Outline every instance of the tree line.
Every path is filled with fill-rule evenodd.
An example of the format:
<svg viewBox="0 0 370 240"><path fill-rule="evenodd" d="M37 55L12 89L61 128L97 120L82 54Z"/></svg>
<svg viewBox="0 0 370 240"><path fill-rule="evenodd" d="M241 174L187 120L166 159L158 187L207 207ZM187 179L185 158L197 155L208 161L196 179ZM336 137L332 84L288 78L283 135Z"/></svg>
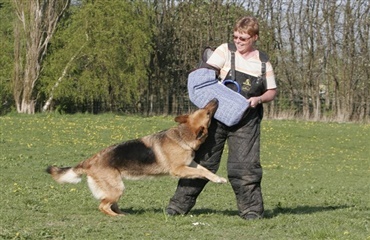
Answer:
<svg viewBox="0 0 370 240"><path fill-rule="evenodd" d="M244 15L254 15L260 20L260 34L258 48L269 54L277 78L279 94L274 102L266 104L265 115L272 118L298 118L311 120L358 121L370 121L370 72L369 68L370 50L370 4L368 0L306 0L298 2L293 0L270 0L252 1L244 0L190 1L158 0L136 1L114 0L0 0L1 33L0 84L0 113L4 114L10 111L29 113L48 111L57 111L65 113L86 112L96 113L117 112L148 115L165 114L178 114L194 109L187 96L187 75L198 63L203 48L207 46L217 47L220 43L232 41L232 30L235 20Z"/></svg>

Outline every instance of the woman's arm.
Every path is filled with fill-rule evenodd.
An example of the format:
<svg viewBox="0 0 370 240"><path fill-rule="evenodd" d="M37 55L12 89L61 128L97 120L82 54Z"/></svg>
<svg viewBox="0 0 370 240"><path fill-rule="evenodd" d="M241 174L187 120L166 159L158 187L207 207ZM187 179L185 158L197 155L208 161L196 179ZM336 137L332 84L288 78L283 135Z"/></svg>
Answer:
<svg viewBox="0 0 370 240"><path fill-rule="evenodd" d="M252 97L248 99L250 106L254 108L255 107L259 104L266 103L271 101L274 100L275 96L277 95L277 91L276 88L274 89L268 89L265 93L260 96Z"/></svg>

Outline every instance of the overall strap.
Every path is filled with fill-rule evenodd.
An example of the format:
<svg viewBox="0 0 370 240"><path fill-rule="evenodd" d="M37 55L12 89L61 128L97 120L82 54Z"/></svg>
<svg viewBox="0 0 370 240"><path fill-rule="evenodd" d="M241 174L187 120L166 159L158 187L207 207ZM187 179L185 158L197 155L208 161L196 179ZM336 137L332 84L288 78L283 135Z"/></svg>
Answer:
<svg viewBox="0 0 370 240"><path fill-rule="evenodd" d="M259 57L261 61L262 64L261 69L261 73L262 77L265 77L266 75L266 62L270 61L269 60L269 56L266 53L259 50Z"/></svg>
<svg viewBox="0 0 370 240"><path fill-rule="evenodd" d="M228 43L228 48L231 53L231 70L230 72L231 76L230 76L232 80L235 80L235 57L236 47L234 43ZM261 61L261 74L264 78L266 74L266 62L270 61L269 60L269 57L265 52L258 50L259 52L259 57Z"/></svg>
<svg viewBox="0 0 370 240"><path fill-rule="evenodd" d="M230 70L231 76L230 75L231 79L232 80L236 81L235 72L235 55L236 47L234 43L228 43L228 48L231 53L231 72Z"/></svg>

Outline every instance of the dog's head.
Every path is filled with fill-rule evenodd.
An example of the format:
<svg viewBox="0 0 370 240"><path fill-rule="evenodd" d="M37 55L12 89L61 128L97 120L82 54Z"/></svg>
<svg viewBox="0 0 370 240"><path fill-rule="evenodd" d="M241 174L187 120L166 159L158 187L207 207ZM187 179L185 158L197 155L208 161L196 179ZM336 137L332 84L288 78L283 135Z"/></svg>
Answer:
<svg viewBox="0 0 370 240"><path fill-rule="evenodd" d="M192 133L186 135L187 141L197 141L195 149L199 147L201 143L203 143L208 135L208 128L215 113L218 107L218 100L215 98L210 101L205 107L197 110L191 114L187 115L181 115L176 117L175 120L178 123L186 125L188 130ZM185 134L182 135L185 136Z"/></svg>

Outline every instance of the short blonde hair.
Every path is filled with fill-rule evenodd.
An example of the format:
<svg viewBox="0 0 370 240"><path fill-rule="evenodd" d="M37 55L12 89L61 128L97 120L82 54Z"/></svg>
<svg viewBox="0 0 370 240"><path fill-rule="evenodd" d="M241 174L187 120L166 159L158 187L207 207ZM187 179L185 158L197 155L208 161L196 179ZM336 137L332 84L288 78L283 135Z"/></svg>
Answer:
<svg viewBox="0 0 370 240"><path fill-rule="evenodd" d="M248 16L246 16L237 20L237 21L234 27L234 32L237 32L246 33L250 35L252 37L256 35L259 35L259 26L257 18Z"/></svg>

